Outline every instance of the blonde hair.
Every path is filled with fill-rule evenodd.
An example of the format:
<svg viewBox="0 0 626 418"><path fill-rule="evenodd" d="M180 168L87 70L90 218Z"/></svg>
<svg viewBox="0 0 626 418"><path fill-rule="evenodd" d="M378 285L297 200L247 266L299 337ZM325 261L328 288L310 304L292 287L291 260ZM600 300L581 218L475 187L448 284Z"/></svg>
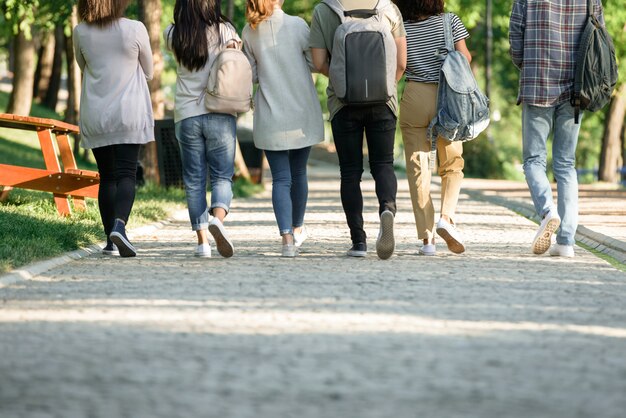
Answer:
<svg viewBox="0 0 626 418"><path fill-rule="evenodd" d="M246 5L246 19L250 25L252 29L256 29L259 23L271 16L273 13L276 2L275 0L247 0Z"/></svg>

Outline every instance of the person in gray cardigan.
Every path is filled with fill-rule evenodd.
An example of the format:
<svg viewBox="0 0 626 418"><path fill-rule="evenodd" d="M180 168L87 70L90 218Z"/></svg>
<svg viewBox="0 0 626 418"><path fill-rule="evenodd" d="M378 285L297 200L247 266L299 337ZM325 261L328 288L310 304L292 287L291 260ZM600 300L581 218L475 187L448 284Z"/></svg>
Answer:
<svg viewBox="0 0 626 418"><path fill-rule="evenodd" d="M137 165L140 145L154 140L154 122L147 80L152 79L153 69L152 54L147 30L141 22L122 18L130 0L78 0L78 14L81 21L74 29L73 37L76 60L83 73L79 126L81 133L81 146L92 150L97 163L100 179L98 198L99 208L104 229L107 236L107 244L103 251L107 255L136 256L136 250L126 236L125 228L134 202Z"/></svg>
<svg viewBox="0 0 626 418"><path fill-rule="evenodd" d="M255 107L254 114L253 138L256 147L265 151L273 177L272 200L275 215L282 238L282 256L293 257L297 254L297 249L307 237L304 218L308 195L307 162L312 145L324 140L324 132L321 108L311 74L313 68L309 46L309 29L304 20L284 13L281 8L284 0L248 0L246 12L247 23L242 34L244 50L252 66L254 82L260 84L254 98Z"/></svg>

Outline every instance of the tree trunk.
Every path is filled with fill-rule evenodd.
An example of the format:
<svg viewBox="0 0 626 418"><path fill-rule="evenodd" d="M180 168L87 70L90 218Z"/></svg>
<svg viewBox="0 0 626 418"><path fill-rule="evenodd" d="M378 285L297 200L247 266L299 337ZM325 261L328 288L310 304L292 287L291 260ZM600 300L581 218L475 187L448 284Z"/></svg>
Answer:
<svg viewBox="0 0 626 418"><path fill-rule="evenodd" d="M163 59L160 48L162 4L160 0L139 0L139 13L141 21L145 24L149 35L153 57L154 71L152 80L148 82L150 88L153 111L155 119L162 119L164 116L164 104L163 95L161 89L161 76L163 68ZM145 178L159 183L160 179L158 167L158 158L156 144L155 142L150 142L144 147L141 159L144 171Z"/></svg>
<svg viewBox="0 0 626 418"><path fill-rule="evenodd" d="M622 166L623 162L622 155L622 143L621 139L626 111L626 84L622 84L611 101L610 108L606 120L601 152L598 176L599 180L614 183L619 182L620 178L618 171Z"/></svg>
<svg viewBox="0 0 626 418"><path fill-rule="evenodd" d="M235 7L234 0L228 0L227 7L227 17L232 21L234 18L234 13Z"/></svg>
<svg viewBox="0 0 626 418"><path fill-rule="evenodd" d="M35 58L36 54L35 45L32 39L27 39L21 30L14 39L15 69L14 68L12 90L7 108L7 113L29 116L32 103L34 82L35 64Z"/></svg>
<svg viewBox="0 0 626 418"><path fill-rule="evenodd" d="M55 38L53 32L46 32L42 35L41 44L39 49L37 66L36 68L34 85L33 96L41 102L44 99L48 89L52 73L55 48Z"/></svg>
<svg viewBox="0 0 626 418"><path fill-rule="evenodd" d="M45 106L53 110L56 110L61 83L61 79L63 63L63 57L65 38L63 28L62 26L56 26L54 33L54 54L52 71L48 88L42 102Z"/></svg>
<svg viewBox="0 0 626 418"><path fill-rule="evenodd" d="M67 72L68 72L67 83L68 92L67 109L65 113L65 121L72 124L78 125L80 109L81 81L81 71L75 59L73 44L73 36L71 31L70 35L65 37L65 48ZM74 5L70 19L70 27L74 27L78 24L77 9ZM78 157L79 151L80 135L74 135L74 154Z"/></svg>

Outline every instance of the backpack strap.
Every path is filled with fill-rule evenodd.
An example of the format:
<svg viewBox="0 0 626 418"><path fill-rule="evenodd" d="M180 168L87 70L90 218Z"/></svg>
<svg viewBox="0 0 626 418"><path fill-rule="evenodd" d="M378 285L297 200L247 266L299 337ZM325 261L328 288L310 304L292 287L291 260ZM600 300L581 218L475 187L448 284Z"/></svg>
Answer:
<svg viewBox="0 0 626 418"><path fill-rule="evenodd" d="M322 2L338 15L342 23L346 21L346 18L357 18L361 19L373 17L381 14L383 9L391 4L389 0L378 0L373 9L362 9L364 8L356 9L346 10L340 0L323 0Z"/></svg>
<svg viewBox="0 0 626 418"><path fill-rule="evenodd" d="M444 60L449 52L455 51L452 33L451 17L451 13L444 13L442 17L444 34L445 47L437 49L435 54L440 60ZM436 153L436 145L438 134L435 126L437 117L435 116L429 125L428 130L428 135L430 136L431 144L431 149L429 157L429 168L431 171L435 169ZM441 85L441 80L439 80L439 85Z"/></svg>
<svg viewBox="0 0 626 418"><path fill-rule="evenodd" d="M581 101L581 94L583 79L583 72L584 66L580 64L583 64L586 58L586 51L582 50L581 45L586 45L590 36L592 35L591 31L586 30L589 21L591 20L596 27L599 26L599 23L593 14L592 0L587 0L587 22L583 31L583 33L579 41L579 50L576 56L576 60L577 64L575 68L574 79L574 85L570 100L570 104L574 107L574 120L577 125L580 121Z"/></svg>
<svg viewBox="0 0 626 418"><path fill-rule="evenodd" d="M452 26L451 19L452 21L451 13L444 13L443 18L443 24L445 43L446 47L448 51L454 51L454 44L452 32Z"/></svg>

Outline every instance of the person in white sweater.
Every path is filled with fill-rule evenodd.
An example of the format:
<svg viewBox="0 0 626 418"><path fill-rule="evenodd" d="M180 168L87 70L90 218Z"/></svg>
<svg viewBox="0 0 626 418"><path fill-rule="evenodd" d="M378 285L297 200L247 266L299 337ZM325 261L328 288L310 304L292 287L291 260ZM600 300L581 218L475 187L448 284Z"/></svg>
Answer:
<svg viewBox="0 0 626 418"><path fill-rule="evenodd" d="M125 228L134 202L137 165L140 145L154 140L154 122L147 80L152 78L153 70L152 53L146 28L140 22L122 18L130 0L78 0L79 24L74 28L73 37L76 60L83 73L80 113L81 146L92 151L96 160L100 177L98 200L102 222L107 238L107 244L103 251L106 255L136 256L136 250L126 236Z"/></svg>
<svg viewBox="0 0 626 418"><path fill-rule="evenodd" d="M199 257L211 257L211 250L207 230L213 235L219 255L230 258L234 253L234 247L225 230L223 222L230 209L236 145L236 115L209 112L200 98L207 85L210 67L221 49L241 42L233 26L221 12L221 0L176 0L174 8L174 24L167 27L164 32L166 47L173 52L178 65L175 100L175 132L180 148L188 208L191 225L197 236L197 245L194 254ZM207 206L206 192L208 164L211 184L211 206ZM209 213L212 217L209 223Z"/></svg>
<svg viewBox="0 0 626 418"><path fill-rule="evenodd" d="M247 24L242 33L244 52L252 65L254 81L259 84L254 100L255 106L254 115L253 138L256 147L265 151L273 177L272 201L275 215L282 238L282 256L295 257L298 248L306 238L307 234L303 224L308 195L307 162L312 145L325 139L321 109L311 74L312 64L309 46L309 26L300 18L285 14L281 8L284 0L248 0L246 11Z"/></svg>

